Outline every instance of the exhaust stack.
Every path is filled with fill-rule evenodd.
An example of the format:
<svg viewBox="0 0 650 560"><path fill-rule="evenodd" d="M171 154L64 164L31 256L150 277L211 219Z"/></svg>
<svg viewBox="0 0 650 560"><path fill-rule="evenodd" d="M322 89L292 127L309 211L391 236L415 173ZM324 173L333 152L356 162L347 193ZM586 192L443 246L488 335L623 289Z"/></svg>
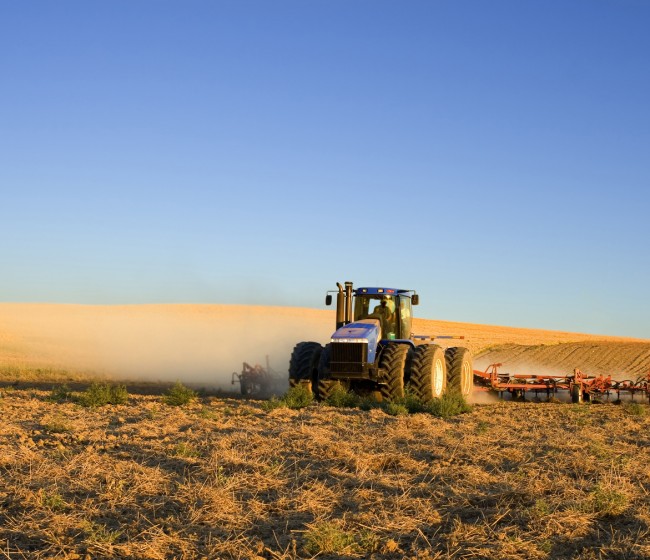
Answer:
<svg viewBox="0 0 650 560"><path fill-rule="evenodd" d="M352 318L353 310L352 305L353 283L346 280L345 285L345 294L346 298L345 305L345 324L348 324L352 322Z"/></svg>
<svg viewBox="0 0 650 560"><path fill-rule="evenodd" d="M349 282L345 282L345 287L337 282L338 293L337 294L336 323L336 328L338 329L343 326L352 322L353 308L352 300L353 296L353 283L348 281Z"/></svg>
<svg viewBox="0 0 650 560"><path fill-rule="evenodd" d="M337 330L345 325L345 293L342 285L337 282L338 291L337 295L336 316L336 326Z"/></svg>

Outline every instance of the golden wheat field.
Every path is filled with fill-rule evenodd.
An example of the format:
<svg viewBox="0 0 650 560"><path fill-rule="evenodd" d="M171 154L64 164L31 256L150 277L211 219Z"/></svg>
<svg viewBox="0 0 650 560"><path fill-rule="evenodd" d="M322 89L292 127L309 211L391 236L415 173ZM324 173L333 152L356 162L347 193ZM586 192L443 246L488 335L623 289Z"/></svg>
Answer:
<svg viewBox="0 0 650 560"><path fill-rule="evenodd" d="M327 340L333 321L332 312L305 309L222 306L119 306L113 307L0 304L0 558L127 558L131 559L202 558L300 559L305 558L456 558L551 559L650 558L650 409L642 401L585 405L500 401L474 405L469 412L449 417L335 407L316 402L297 410L229 396L231 374L243 361L260 362L268 355L275 370L284 370L293 344L300 340ZM632 376L650 370L650 341L546 331L418 320L414 329L421 334L462 334L480 366L499 361L517 370L582 370ZM93 377L127 385L126 403L90 407L80 398ZM175 406L161 393L173 380L208 389L186 404Z"/></svg>

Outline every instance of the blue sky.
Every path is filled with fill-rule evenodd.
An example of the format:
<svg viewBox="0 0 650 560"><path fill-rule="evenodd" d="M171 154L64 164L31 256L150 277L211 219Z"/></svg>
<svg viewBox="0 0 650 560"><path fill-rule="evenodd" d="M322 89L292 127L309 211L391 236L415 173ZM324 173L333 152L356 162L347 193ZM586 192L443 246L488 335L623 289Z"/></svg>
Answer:
<svg viewBox="0 0 650 560"><path fill-rule="evenodd" d="M643 0L483 1L148 1L1 2L0 15L0 300L9 302L138 303L164 302L239 303L323 307L324 293L339 281L417 289L421 296L420 317L642 337L650 337L650 246L649 242L650 156L650 3Z"/></svg>

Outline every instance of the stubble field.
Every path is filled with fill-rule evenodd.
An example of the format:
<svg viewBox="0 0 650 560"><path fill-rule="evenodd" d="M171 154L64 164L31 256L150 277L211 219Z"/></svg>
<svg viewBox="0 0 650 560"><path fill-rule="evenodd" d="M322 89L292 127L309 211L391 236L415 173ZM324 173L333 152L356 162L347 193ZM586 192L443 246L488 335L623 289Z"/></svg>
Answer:
<svg viewBox="0 0 650 560"><path fill-rule="evenodd" d="M2 421L0 433L0 555L9 558L561 558L650 558L650 422L646 406L541 404L503 402L475 407L470 413L444 420L424 414L391 417L380 410L365 411L313 405L299 411L279 408L267 413L260 402L206 397L183 407L168 406L156 396L131 396L129 404L95 409L48 401L47 391L6 391L0 402Z"/></svg>
<svg viewBox="0 0 650 560"><path fill-rule="evenodd" d="M160 395L138 394L134 385L127 404L91 408L52 400L51 387L93 374L150 381L179 379L204 384L210 375L225 380L238 362L257 359L246 355L249 345L219 354L214 345L197 356L186 355L188 379L182 378L182 354L167 345L176 332L178 350L198 350L222 330L222 309L125 309L131 320L122 323L114 307L99 315L86 309L8 309L0 304L0 360L4 381L0 396L0 558L463 558L650 558L650 410L641 403L573 405L569 404L497 402L474 406L471 412L443 420L424 413L393 417L380 410L339 409L316 403L300 410L265 407L264 403L207 394L184 406L169 406ZM465 334L474 330L467 343L487 363L495 356L521 359L517 367L609 367L624 375L650 368L647 341L631 341L585 335L424 321L415 327L421 334ZM249 340L264 340L263 325L280 326L277 310L249 312ZM304 329L292 342L329 330L329 313L303 309ZM283 310L284 317L293 322L300 310ZM612 345L627 348L612 359ZM138 367L129 370L116 367L131 362ZM146 338L146 323L153 325L151 337ZM551 363L555 348L559 366ZM113 332L111 340L97 340Z"/></svg>

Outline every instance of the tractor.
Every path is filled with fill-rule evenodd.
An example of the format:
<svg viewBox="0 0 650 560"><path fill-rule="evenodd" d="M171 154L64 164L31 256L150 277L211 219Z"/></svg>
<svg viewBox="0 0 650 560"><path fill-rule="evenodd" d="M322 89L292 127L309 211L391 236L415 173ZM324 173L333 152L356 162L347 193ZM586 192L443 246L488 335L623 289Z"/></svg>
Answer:
<svg viewBox="0 0 650 560"><path fill-rule="evenodd" d="M336 329L326 345L311 341L296 343L291 356L289 370L289 386L303 385L313 392L317 399L325 400L338 388L364 395L375 395L383 401L392 402L404 397L407 389L425 403L441 397L448 391L454 391L468 397L473 388L473 368L471 354L466 347L453 347L444 349L432 341L441 338L464 338L453 336L432 337L413 335L412 330L412 306L419 304L419 295L413 290L373 287L353 288L352 282L345 282L344 286L337 282L337 291L327 291L325 305L332 305L332 293L336 293Z"/></svg>

